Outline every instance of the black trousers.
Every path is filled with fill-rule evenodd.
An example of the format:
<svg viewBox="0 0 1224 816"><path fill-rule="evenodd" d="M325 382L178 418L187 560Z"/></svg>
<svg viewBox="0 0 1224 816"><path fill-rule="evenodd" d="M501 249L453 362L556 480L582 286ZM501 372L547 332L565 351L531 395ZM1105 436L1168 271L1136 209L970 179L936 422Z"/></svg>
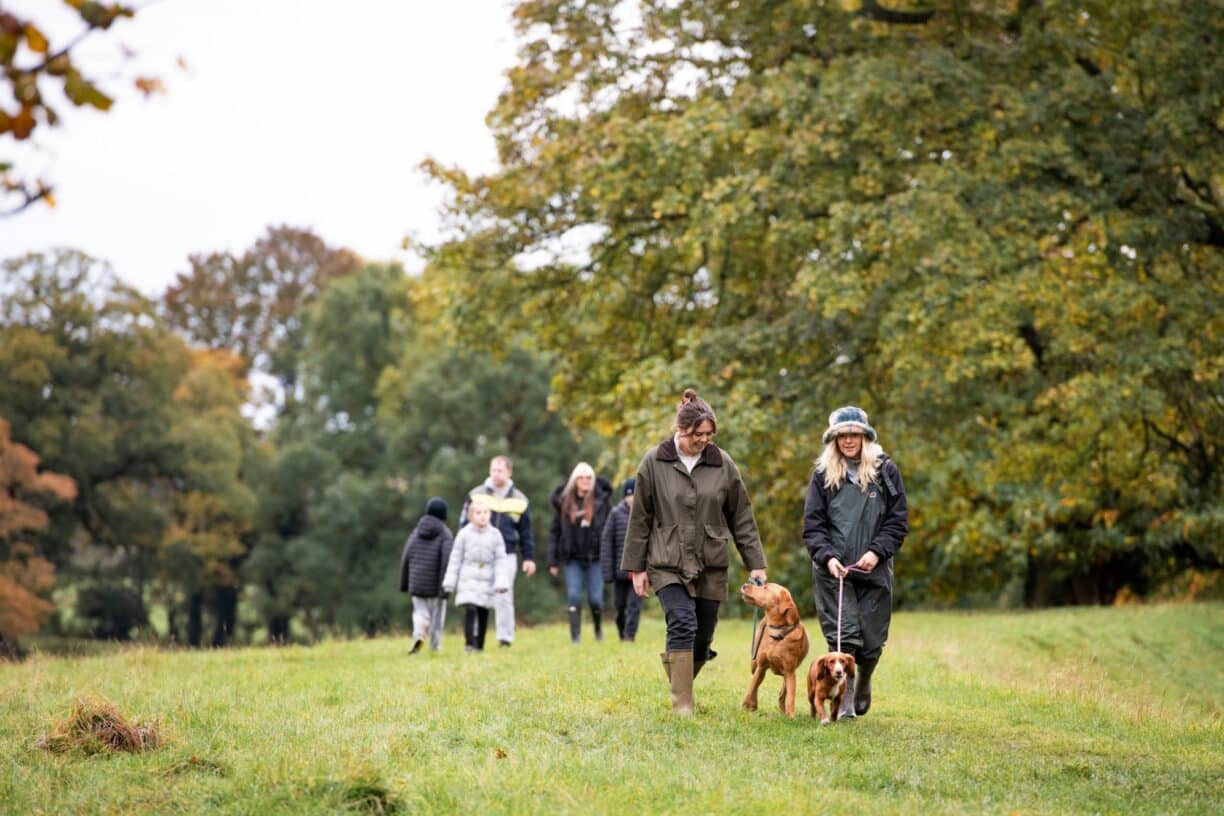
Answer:
<svg viewBox="0 0 1224 816"><path fill-rule="evenodd" d="M483 650L487 628L489 612L487 608L468 603L465 607L465 616L464 629L466 646L479 650Z"/></svg>
<svg viewBox="0 0 1224 816"><path fill-rule="evenodd" d="M693 598L681 584L669 584L656 592L664 611L667 630L666 651L692 651L694 662L707 661L721 602L702 598Z"/></svg>
<svg viewBox="0 0 1224 816"><path fill-rule="evenodd" d="M639 625L642 603L642 599L633 591L632 581L625 579L615 579L613 583L613 591L618 633L622 638L633 639L636 635Z"/></svg>

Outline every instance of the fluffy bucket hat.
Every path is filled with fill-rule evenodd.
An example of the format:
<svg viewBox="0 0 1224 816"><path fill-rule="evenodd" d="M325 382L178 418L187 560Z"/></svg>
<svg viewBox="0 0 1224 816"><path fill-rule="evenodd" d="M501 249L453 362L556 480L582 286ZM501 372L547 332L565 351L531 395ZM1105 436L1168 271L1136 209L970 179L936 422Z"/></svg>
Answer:
<svg viewBox="0 0 1224 816"><path fill-rule="evenodd" d="M860 408L853 406L845 406L834 411L829 417L829 427L825 432L822 440L823 444L827 444L838 436L846 434L860 433L865 435L869 441L873 442L877 441L877 433L869 424L867 413Z"/></svg>

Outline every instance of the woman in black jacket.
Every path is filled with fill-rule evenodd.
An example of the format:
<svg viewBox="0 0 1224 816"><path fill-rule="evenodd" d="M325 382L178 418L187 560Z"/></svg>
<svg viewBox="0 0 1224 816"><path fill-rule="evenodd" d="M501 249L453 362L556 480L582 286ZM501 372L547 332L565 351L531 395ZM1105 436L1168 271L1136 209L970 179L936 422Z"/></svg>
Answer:
<svg viewBox="0 0 1224 816"><path fill-rule="evenodd" d="M401 556L400 592L411 592L413 607L413 644L409 654L417 654L425 639L429 637L431 650L439 650L445 618L447 599L442 586L453 543L453 536L446 524L448 505L441 497L434 497L427 502L426 511L406 542Z"/></svg>
<svg viewBox="0 0 1224 816"><path fill-rule="evenodd" d="M555 577L564 566L571 640L575 644L579 642L582 597L585 590L592 615L596 640L602 640L603 575L600 560L600 533L609 514L612 488L605 479L596 477L592 467L581 461L573 470L566 484L556 488L550 497L554 508L554 517L550 528L549 571Z"/></svg>
<svg viewBox="0 0 1224 816"><path fill-rule="evenodd" d="M839 719L865 715L871 704L871 680L887 638L891 617L893 558L908 532L908 509L900 470L876 442L877 432L869 425L867 413L851 405L832 412L823 440L825 447L811 474L805 505L803 538L812 560L816 599L822 630L830 650L836 649L839 637L839 587L843 589L840 608L840 650L856 657L857 681L853 694L845 694Z"/></svg>

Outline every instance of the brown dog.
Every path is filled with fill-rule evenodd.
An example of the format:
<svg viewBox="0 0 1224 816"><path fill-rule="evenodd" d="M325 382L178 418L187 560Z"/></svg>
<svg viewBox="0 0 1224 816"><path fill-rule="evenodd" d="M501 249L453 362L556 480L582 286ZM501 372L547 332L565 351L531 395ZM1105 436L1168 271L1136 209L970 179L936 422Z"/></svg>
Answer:
<svg viewBox="0 0 1224 816"><path fill-rule="evenodd" d="M745 602L765 610L765 616L754 636L754 656L751 667L753 674L748 690L742 702L742 708L756 711L758 703L757 693L768 669L785 679L778 698L780 710L788 717L794 717L796 689L796 671L809 652L809 640L792 597L787 588L775 583L768 583L762 586L746 583L741 586L741 597Z"/></svg>
<svg viewBox="0 0 1224 816"><path fill-rule="evenodd" d="M855 681L856 665L854 656L841 652L830 652L811 662L807 677L807 692L813 718L817 716L818 709L822 725L837 720L844 696L848 688L853 688ZM825 711L826 700L831 702L831 718Z"/></svg>

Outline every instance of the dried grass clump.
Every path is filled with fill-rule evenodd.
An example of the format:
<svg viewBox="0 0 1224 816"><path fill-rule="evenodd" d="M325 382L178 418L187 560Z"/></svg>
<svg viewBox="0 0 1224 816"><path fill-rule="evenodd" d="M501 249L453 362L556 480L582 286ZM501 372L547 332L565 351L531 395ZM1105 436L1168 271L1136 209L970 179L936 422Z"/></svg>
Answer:
<svg viewBox="0 0 1224 816"><path fill-rule="evenodd" d="M87 695L76 698L69 718L55 725L50 733L38 741L38 747L56 753L74 753L96 754L120 751L137 752L154 749L162 743L157 723L131 723L120 713L112 702L103 697Z"/></svg>

